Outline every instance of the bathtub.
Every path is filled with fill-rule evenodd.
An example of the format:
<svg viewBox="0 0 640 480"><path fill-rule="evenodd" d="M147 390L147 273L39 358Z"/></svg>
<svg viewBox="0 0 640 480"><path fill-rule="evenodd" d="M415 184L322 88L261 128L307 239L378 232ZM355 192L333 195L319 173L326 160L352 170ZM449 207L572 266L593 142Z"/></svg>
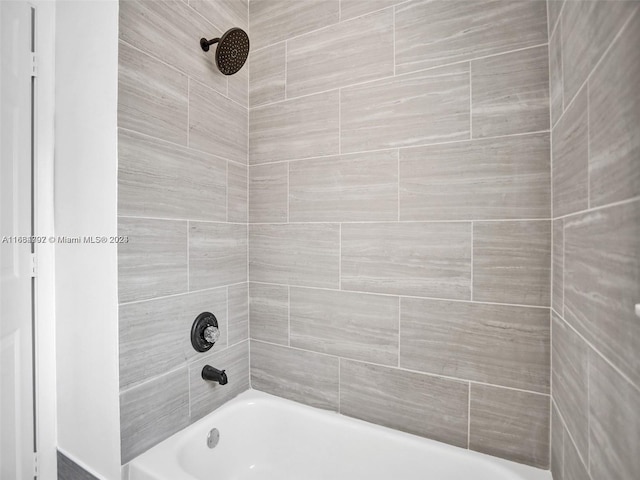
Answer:
<svg viewBox="0 0 640 480"><path fill-rule="evenodd" d="M250 389L224 405L214 412L134 459L129 465L129 480L135 480L397 480L552 480L549 472L444 444L293 402ZM208 448L207 437L212 428L218 428L219 440L214 448Z"/></svg>

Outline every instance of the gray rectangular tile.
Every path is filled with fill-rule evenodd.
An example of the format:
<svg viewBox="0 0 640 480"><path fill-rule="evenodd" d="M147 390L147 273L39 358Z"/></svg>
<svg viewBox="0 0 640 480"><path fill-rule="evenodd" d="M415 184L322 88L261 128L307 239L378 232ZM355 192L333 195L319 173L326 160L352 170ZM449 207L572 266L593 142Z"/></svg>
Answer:
<svg viewBox="0 0 640 480"><path fill-rule="evenodd" d="M599 210L565 220L565 278L564 301L565 318L592 344L635 382L640 386L640 323L633 309L640 296L640 200L635 202Z"/></svg>
<svg viewBox="0 0 640 480"><path fill-rule="evenodd" d="M468 142L400 149L400 220L446 220L548 218L550 214L550 148L549 135L545 133L505 138L475 140Z"/></svg>
<svg viewBox="0 0 640 480"><path fill-rule="evenodd" d="M132 216L226 221L227 188L226 175L227 164L225 160L149 137L126 131L120 130L118 137L118 214L125 216Z"/></svg>
<svg viewBox="0 0 640 480"><path fill-rule="evenodd" d="M188 0L189 5L195 10L203 16L211 23L217 27L220 31L224 32L233 27L237 27L248 30L248 20L249 0Z"/></svg>
<svg viewBox="0 0 640 480"><path fill-rule="evenodd" d="M436 440L463 447L467 446L468 404L468 384L452 380L380 366L346 360L341 360L340 373L340 412L346 415Z"/></svg>
<svg viewBox="0 0 640 480"><path fill-rule="evenodd" d="M181 144L186 145L187 141L188 82L187 76L121 41L118 52L119 59L118 82L118 126Z"/></svg>
<svg viewBox="0 0 640 480"><path fill-rule="evenodd" d="M477 60L471 61L472 106L472 130L474 138L541 131L549 129L549 69L548 46L545 45L525 50Z"/></svg>
<svg viewBox="0 0 640 480"><path fill-rule="evenodd" d="M266 223L287 222L288 218L288 163L277 163L275 164L253 165L249 167L249 221L252 223Z"/></svg>
<svg viewBox="0 0 640 480"><path fill-rule="evenodd" d="M583 457L588 459L588 345L560 318L554 313L552 327L552 379L554 400L560 413L565 420L567 428Z"/></svg>
<svg viewBox="0 0 640 480"><path fill-rule="evenodd" d="M228 162L227 171L227 221L231 222L246 223L248 216L248 167L231 162Z"/></svg>
<svg viewBox="0 0 640 480"><path fill-rule="evenodd" d="M565 433L563 424L554 402L551 403L551 429L550 468L553 480L564 480L563 476L564 462L564 439Z"/></svg>
<svg viewBox="0 0 640 480"><path fill-rule="evenodd" d="M249 290L248 283L233 285L228 287L228 336L228 341L229 345L234 345L239 342L249 338Z"/></svg>
<svg viewBox="0 0 640 480"><path fill-rule="evenodd" d="M338 22L339 16L339 0L297 0L293 2L289 0L251 0L249 8L251 40L256 49L314 30Z"/></svg>
<svg viewBox="0 0 640 480"><path fill-rule="evenodd" d="M556 217L586 209L588 205L588 130L587 93L585 88L578 95L573 103L569 106L564 115L555 126L552 133L552 158L553 217Z"/></svg>
<svg viewBox="0 0 640 480"><path fill-rule="evenodd" d="M249 67L250 63L248 59L242 68L236 73L228 77L228 91L227 96L239 104L243 107L248 108L249 96Z"/></svg>
<svg viewBox="0 0 640 480"><path fill-rule="evenodd" d="M561 37L561 28L560 24L550 39L549 48L549 68L550 76L549 80L550 96L550 108L551 126L555 124L562 114L564 109L563 86L562 56Z"/></svg>
<svg viewBox="0 0 640 480"><path fill-rule="evenodd" d="M482 2L472 0L451 2L447 1L423 1L412 1L396 7L396 73L402 73L470 59L547 43L546 10L546 2L501 0Z"/></svg>
<svg viewBox="0 0 640 480"><path fill-rule="evenodd" d="M398 219L398 150L385 151L330 157L299 162L291 162L289 166L289 221L295 221L381 221Z"/></svg>
<svg viewBox="0 0 640 480"><path fill-rule="evenodd" d="M640 44L640 8L639 10L597 68L589 81L589 170L591 206L601 206L612 202L624 200L640 195L640 135L638 131L640 127L640 90L637 83L640 78L640 56L637 49Z"/></svg>
<svg viewBox="0 0 640 480"><path fill-rule="evenodd" d="M118 218L118 235L129 237L128 243L118 243L118 282L119 302L122 303L178 293L187 291L188 280L187 275L187 222L181 221L157 220L134 218Z"/></svg>
<svg viewBox="0 0 640 480"><path fill-rule="evenodd" d="M551 258L551 221L511 221L509 222L475 222L473 230L473 299L479 301L541 306L550 306Z"/></svg>
<svg viewBox="0 0 640 480"><path fill-rule="evenodd" d="M290 224L288 225L250 225L249 267L251 280L260 282L334 288L339 284L339 253L340 247L339 226L335 224Z"/></svg>
<svg viewBox="0 0 640 480"><path fill-rule="evenodd" d="M563 301L564 283L563 279L564 257L564 219L553 220L552 227L553 229L552 234L553 238L552 253L552 302L552 307L558 314L563 315Z"/></svg>
<svg viewBox="0 0 640 480"><path fill-rule="evenodd" d="M461 299L470 299L471 267L471 225L467 223L382 223L378 224L342 224L341 275L343 289L381 293Z"/></svg>
<svg viewBox="0 0 640 480"><path fill-rule="evenodd" d="M589 395L590 417L589 429L590 443L590 454L589 465L592 478L605 478L609 480L625 480L637 478L640 473L640 457L637 452L640 441L640 390L630 384L597 354L591 350L589 360Z"/></svg>
<svg viewBox="0 0 640 480"><path fill-rule="evenodd" d="M125 389L177 368L198 355L193 348L188 333L195 318L202 312L211 312L216 316L222 335L220 340L212 347L216 351L227 346L227 291L223 288L122 305L119 308L119 330L120 388Z"/></svg>
<svg viewBox="0 0 640 480"><path fill-rule="evenodd" d="M357 17L380 9L387 8L399 3L401 3L405 0L340 0L340 20L344 21L350 18Z"/></svg>
<svg viewBox="0 0 640 480"><path fill-rule="evenodd" d="M249 133L250 164L255 164L281 160L297 159L325 155L337 154L339 150L339 91L332 91L310 96L258 107L251 110Z"/></svg>
<svg viewBox="0 0 640 480"><path fill-rule="evenodd" d="M189 381L187 367L186 366L126 391L120 394L120 411L121 461L123 465L173 434L189 425Z"/></svg>
<svg viewBox="0 0 640 480"><path fill-rule="evenodd" d="M195 290L239 283L247 281L247 225L215 223L190 222L189 241L189 275L190 289Z"/></svg>
<svg viewBox="0 0 640 480"><path fill-rule="evenodd" d="M215 56L200 49L194 46L194 32L206 32L209 38L219 37L222 33L184 2L176 1L138 0L122 2L119 9L119 38L181 71L223 94L227 94L227 78L215 66Z"/></svg>
<svg viewBox="0 0 640 480"><path fill-rule="evenodd" d="M220 351L215 352L200 357L189 365L190 420L192 423L205 416L223 404L244 391L250 388L249 375L249 346L248 340ZM224 369L229 381L226 385L220 385L214 382L207 381L202 378L202 370L206 364L223 371Z"/></svg>
<svg viewBox="0 0 640 480"><path fill-rule="evenodd" d="M401 298L400 347L400 366L404 368L545 393L549 393L550 338L548 309L409 298Z"/></svg>
<svg viewBox="0 0 640 480"><path fill-rule="evenodd" d="M273 285L256 283L250 282L250 335L251 339L266 341L267 342L288 345L289 341L289 286Z"/></svg>
<svg viewBox="0 0 640 480"><path fill-rule="evenodd" d="M57 480L99 480L98 478L85 470L58 450L57 453Z"/></svg>
<svg viewBox="0 0 640 480"><path fill-rule="evenodd" d="M248 110L237 103L196 82L191 81L189 91L189 146L231 160L245 164L247 163L247 126Z"/></svg>
<svg viewBox="0 0 640 480"><path fill-rule="evenodd" d="M285 83L286 43L283 42L264 49L251 52L250 59L251 72L249 86L249 105L252 107L275 102L280 101L285 99Z"/></svg>
<svg viewBox="0 0 640 480"><path fill-rule="evenodd" d="M549 396L483 385L472 384L470 403L470 428L469 449L546 469L549 465L549 451L550 401Z"/></svg>
<svg viewBox="0 0 640 480"><path fill-rule="evenodd" d="M290 314L291 346L353 359L396 366L398 362L398 339L399 299L395 297L327 290L292 287L290 291Z"/></svg>
<svg viewBox="0 0 640 480"><path fill-rule="evenodd" d="M298 37L287 42L286 91L288 97L300 96L393 75L394 71L394 48L393 9L388 9L331 26L321 30Z"/></svg>
<svg viewBox="0 0 640 480"><path fill-rule="evenodd" d="M338 358L311 352L251 340L251 383L253 388L315 407L338 411L338 392L339 362Z"/></svg>
<svg viewBox="0 0 640 480"><path fill-rule="evenodd" d="M464 64L416 73L345 88L341 90L341 141L342 153L407 146L446 141L468 139L470 126L469 104L470 88L468 64Z"/></svg>

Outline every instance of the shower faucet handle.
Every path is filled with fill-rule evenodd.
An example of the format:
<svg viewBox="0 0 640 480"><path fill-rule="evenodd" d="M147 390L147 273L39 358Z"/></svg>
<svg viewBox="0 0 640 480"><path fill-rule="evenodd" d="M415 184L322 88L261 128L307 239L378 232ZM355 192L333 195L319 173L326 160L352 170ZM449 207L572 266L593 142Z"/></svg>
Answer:
<svg viewBox="0 0 640 480"><path fill-rule="evenodd" d="M212 326L207 326L204 330L203 336L206 341L212 344L215 344L220 338L221 333L220 332L219 328L216 326L210 325Z"/></svg>

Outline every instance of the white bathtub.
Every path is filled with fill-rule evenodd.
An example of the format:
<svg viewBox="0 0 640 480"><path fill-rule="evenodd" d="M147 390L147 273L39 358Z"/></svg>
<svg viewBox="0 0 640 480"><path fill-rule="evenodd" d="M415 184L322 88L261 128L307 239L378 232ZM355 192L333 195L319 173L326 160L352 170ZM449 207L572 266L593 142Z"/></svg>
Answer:
<svg viewBox="0 0 640 480"><path fill-rule="evenodd" d="M444 444L296 403L249 389L211 414L136 458L130 463L129 480L380 480L552 480L549 472ZM220 436L218 445L211 450L207 445L206 438L211 428L218 428Z"/></svg>

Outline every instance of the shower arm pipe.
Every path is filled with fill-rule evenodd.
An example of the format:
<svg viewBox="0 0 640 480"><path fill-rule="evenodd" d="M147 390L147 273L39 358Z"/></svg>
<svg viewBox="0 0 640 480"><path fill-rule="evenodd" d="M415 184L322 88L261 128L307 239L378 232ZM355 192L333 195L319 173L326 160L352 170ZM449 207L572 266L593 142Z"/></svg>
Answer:
<svg viewBox="0 0 640 480"><path fill-rule="evenodd" d="M208 40L205 38L201 38L200 43L201 47L205 52L209 50L211 45L212 45L219 42L221 37L217 37L210 40Z"/></svg>

